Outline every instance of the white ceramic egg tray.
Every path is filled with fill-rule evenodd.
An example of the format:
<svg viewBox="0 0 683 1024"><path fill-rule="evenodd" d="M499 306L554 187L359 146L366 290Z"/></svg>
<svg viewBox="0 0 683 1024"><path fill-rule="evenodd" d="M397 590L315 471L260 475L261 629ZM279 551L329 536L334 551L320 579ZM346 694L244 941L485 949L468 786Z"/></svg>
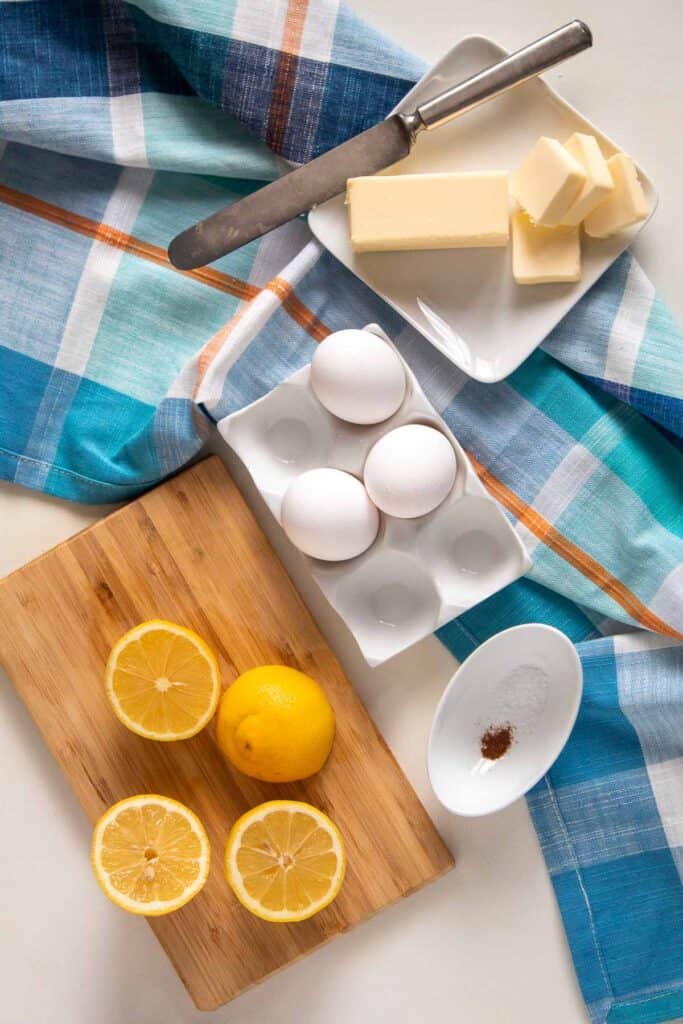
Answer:
<svg viewBox="0 0 683 1024"><path fill-rule="evenodd" d="M528 554L497 503L487 494L460 445L428 401L408 365L401 359L407 378L406 395L396 414L378 425L360 426L337 419L322 406L309 386L310 365L302 368L264 397L217 423L221 434L240 457L278 522L282 498L293 478L317 467L333 467L362 478L364 463L372 444L390 430L407 423L421 423L436 427L448 437L456 453L457 471L453 489L437 510L416 519L399 519L383 514L378 537L367 551L346 562L324 562L301 555L326 597L351 630L367 662L374 667L403 650L526 573L531 565ZM385 333L375 324L364 327L392 345Z"/></svg>

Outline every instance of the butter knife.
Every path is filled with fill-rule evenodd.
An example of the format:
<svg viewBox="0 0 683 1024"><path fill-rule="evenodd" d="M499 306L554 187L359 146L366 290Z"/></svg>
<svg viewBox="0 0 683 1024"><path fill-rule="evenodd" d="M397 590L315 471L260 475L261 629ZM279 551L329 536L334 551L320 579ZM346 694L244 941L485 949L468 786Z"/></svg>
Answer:
<svg viewBox="0 0 683 1024"><path fill-rule="evenodd" d="M589 27L581 20L574 20L420 105L413 113L394 115L302 166L187 229L173 239L168 248L169 259L176 268L186 270L203 266L255 239L343 191L349 178L373 174L407 156L417 135L424 130L431 130L520 84L591 46L592 36Z"/></svg>

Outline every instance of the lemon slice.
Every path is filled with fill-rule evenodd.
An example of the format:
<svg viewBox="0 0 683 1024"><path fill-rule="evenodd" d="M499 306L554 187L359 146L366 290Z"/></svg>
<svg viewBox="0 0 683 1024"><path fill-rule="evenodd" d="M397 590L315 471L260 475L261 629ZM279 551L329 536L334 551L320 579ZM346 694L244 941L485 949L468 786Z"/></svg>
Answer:
<svg viewBox="0 0 683 1024"><path fill-rule="evenodd" d="M157 916L176 910L194 897L206 883L210 862L210 846L205 830L196 815L187 807L171 798L155 795L139 795L122 800L105 812L95 826L91 850L91 861L95 875L105 894L119 907L134 914Z"/></svg>
<svg viewBox="0 0 683 1024"><path fill-rule="evenodd" d="M111 651L106 668L106 690L114 711L121 722L138 735L159 741L171 741L189 738L199 732L214 715L221 692L218 663L213 653L203 640L190 629L162 620L150 620L132 629L121 638Z"/></svg>
<svg viewBox="0 0 683 1024"><path fill-rule="evenodd" d="M235 894L244 907L262 919L275 922L296 922L309 918L331 903L338 893L343 881L346 863L344 845L338 828L325 814L306 803L287 800L274 800L260 805L244 814L233 826L228 839L225 858L226 877Z"/></svg>

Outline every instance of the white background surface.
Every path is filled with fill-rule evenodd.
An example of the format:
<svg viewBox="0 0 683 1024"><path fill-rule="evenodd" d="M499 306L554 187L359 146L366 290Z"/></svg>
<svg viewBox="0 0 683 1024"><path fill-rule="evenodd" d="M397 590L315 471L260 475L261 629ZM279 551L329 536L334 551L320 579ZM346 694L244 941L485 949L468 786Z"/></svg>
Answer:
<svg viewBox="0 0 683 1024"><path fill-rule="evenodd" d="M0 677L0 918L0 980L2 984L1 1024L195 1024L199 1021L242 1024L362 1024L376 1021L409 1024L425 1020L491 1024L585 1024L586 1018L549 881L524 802L482 821L452 818L439 811L430 793L425 770L425 743L432 712L455 664L435 639L426 641L377 671L365 668L342 626L309 585L292 573L394 752L458 858L455 871L213 1014L197 1013L147 925L110 907L91 878L88 860L89 826L29 717L4 677ZM436 59L462 35L482 32L512 49L574 17L582 17L594 28L595 48L547 77L566 98L634 154L652 176L661 194L660 211L637 245L638 256L677 315L682 318L683 218L681 175L683 104L683 5L677 0L585 0L578 4L556 0L455 2L451 0L354 0L355 9L426 59ZM3 484L0 488L0 577L85 526L105 510L77 507ZM269 520L254 502L257 512L291 569L291 558Z"/></svg>

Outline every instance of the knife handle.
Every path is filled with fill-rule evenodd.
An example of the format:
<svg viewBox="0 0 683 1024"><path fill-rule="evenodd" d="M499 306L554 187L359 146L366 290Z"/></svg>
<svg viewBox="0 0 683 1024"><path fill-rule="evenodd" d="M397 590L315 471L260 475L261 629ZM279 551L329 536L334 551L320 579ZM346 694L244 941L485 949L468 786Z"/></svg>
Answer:
<svg viewBox="0 0 683 1024"><path fill-rule="evenodd" d="M591 31L585 23L579 20L575 20L523 48L459 84L420 105L413 115L403 115L406 126L413 135L424 129L432 129L514 87L591 46L593 41Z"/></svg>

